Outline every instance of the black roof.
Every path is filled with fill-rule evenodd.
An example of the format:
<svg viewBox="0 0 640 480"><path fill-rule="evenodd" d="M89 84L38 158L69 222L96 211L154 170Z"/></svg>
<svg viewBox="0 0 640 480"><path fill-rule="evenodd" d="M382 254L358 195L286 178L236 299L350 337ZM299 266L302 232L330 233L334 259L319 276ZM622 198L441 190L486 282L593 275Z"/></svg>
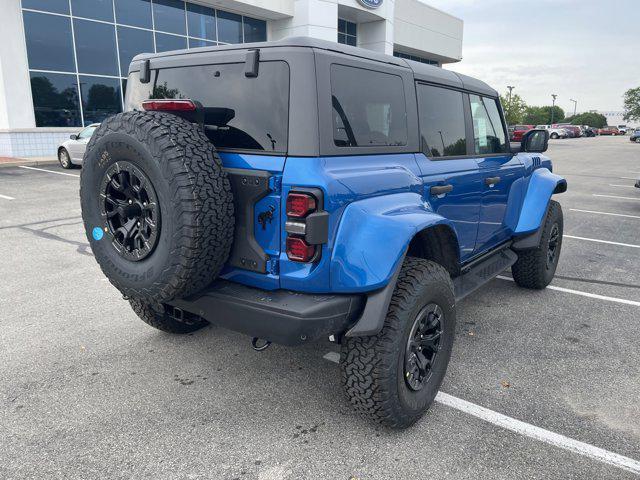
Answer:
<svg viewBox="0 0 640 480"><path fill-rule="evenodd" d="M133 61L187 54L196 52L200 53L221 51L279 47L305 47L324 50L390 64L411 69L416 79L463 89L497 97L498 93L486 83L474 78L435 66L388 55L365 49L342 44L335 42L307 37L293 37L275 41L200 47L188 50L179 50L150 54L145 53L135 56Z"/></svg>

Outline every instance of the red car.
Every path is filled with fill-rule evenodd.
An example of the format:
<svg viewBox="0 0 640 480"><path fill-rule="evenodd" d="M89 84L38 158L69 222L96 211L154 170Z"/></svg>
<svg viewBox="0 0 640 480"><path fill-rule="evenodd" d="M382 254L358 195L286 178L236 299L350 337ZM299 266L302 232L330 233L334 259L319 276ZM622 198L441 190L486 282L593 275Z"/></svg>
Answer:
<svg viewBox="0 0 640 480"><path fill-rule="evenodd" d="M525 133L530 130L534 129L534 125L515 125L511 134L511 136L510 140L514 142L516 142L521 141L524 134Z"/></svg>
<svg viewBox="0 0 640 480"><path fill-rule="evenodd" d="M600 129L599 130L599 135L618 135L621 133L620 132L617 127L613 126L606 126Z"/></svg>

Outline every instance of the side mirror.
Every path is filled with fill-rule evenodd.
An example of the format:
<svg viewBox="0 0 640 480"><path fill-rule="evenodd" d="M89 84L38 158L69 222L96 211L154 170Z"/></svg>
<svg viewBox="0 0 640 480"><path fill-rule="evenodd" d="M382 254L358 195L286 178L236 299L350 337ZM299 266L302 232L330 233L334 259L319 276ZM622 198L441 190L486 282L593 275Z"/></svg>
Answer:
<svg viewBox="0 0 640 480"><path fill-rule="evenodd" d="M546 151L548 147L549 135L549 131L542 129L532 129L525 133L523 136L521 144L521 151L532 153L542 153Z"/></svg>
<svg viewBox="0 0 640 480"><path fill-rule="evenodd" d="M70 139L72 140L76 140L78 139L78 135L76 134L72 134L71 136L70 134Z"/></svg>

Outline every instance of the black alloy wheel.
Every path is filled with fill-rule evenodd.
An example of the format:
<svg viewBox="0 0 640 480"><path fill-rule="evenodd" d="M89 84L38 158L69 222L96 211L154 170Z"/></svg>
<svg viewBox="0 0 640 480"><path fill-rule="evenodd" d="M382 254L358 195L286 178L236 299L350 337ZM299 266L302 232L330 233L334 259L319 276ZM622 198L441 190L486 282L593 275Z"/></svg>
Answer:
<svg viewBox="0 0 640 480"><path fill-rule="evenodd" d="M136 262L142 260L152 252L158 240L160 231L160 211L155 191L149 179L142 170L130 162L126 161L118 161L105 171L99 192L102 197L101 206L101 213L113 238L112 244L123 258Z"/></svg>
<svg viewBox="0 0 640 480"><path fill-rule="evenodd" d="M404 373L405 381L410 389L414 391L420 391L428 381L440 349L440 342L444 322L442 309L436 303L430 303L421 310L416 317L408 339L405 352Z"/></svg>
<svg viewBox="0 0 640 480"><path fill-rule="evenodd" d="M560 232L558 224L554 223L551 229L548 242L547 255L547 260L546 265L547 269L551 269L555 265L556 261L556 257L558 253L558 248L560 237Z"/></svg>

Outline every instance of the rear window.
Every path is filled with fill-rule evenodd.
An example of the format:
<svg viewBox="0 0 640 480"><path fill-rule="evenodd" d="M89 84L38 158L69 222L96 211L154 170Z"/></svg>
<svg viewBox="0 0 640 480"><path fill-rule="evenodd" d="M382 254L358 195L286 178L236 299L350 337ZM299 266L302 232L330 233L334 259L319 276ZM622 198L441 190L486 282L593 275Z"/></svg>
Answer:
<svg viewBox="0 0 640 480"><path fill-rule="evenodd" d="M407 131L406 108L403 81L400 76L353 67L333 64L331 68L332 114L334 144L339 147L403 146L407 143Z"/></svg>
<svg viewBox="0 0 640 480"><path fill-rule="evenodd" d="M217 148L231 150L256 150L268 153L286 153L287 147L289 100L289 67L285 61L260 62L258 76L253 78L244 76L245 64L239 63L161 69L152 71L152 81L147 84L140 83L137 71L131 74L127 83L125 110L142 110L141 102L148 99L189 99L199 102L204 106L206 134Z"/></svg>

